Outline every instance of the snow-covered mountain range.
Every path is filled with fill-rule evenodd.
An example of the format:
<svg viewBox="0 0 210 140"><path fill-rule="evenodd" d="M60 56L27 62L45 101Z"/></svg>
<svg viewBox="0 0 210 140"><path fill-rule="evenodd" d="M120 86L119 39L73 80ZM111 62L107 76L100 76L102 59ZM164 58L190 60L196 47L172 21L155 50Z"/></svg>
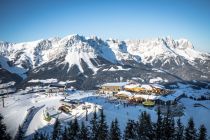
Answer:
<svg viewBox="0 0 210 140"><path fill-rule="evenodd" d="M78 35L70 35L63 38L56 38L44 39L30 42L16 43L0 42L0 64L1 70L7 71L14 74L15 73L24 79L24 83L32 79L42 79L55 78L62 81L69 80L76 80L76 87L91 88L101 83L109 81L124 81L134 79L143 82L150 82L152 81L166 83L178 81L189 81L193 80L206 81L210 78L210 54L208 53L200 52L195 49L192 43L185 39L175 40L169 37L146 40L128 40L122 41L113 39L103 40L97 37L86 37ZM1 75L5 74L0 71Z"/></svg>

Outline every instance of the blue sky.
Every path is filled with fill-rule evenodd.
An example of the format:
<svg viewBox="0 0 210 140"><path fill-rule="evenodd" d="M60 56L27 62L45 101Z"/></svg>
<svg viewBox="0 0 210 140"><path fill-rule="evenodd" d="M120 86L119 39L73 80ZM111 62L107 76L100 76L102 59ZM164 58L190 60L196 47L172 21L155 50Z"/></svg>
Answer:
<svg viewBox="0 0 210 140"><path fill-rule="evenodd" d="M78 34L86 36L96 35L105 39L112 37L122 40L125 39L144 39L160 37L171 36L176 39L182 38L186 38L190 40L198 50L206 51L210 52L210 0L0 0L0 40L12 42L19 42L36 40L38 39L58 36L62 37L71 34Z"/></svg>

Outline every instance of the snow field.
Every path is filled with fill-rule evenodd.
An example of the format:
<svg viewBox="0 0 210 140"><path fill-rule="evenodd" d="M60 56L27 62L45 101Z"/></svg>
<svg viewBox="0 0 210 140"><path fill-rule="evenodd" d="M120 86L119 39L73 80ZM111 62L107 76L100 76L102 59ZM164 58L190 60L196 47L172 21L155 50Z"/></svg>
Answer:
<svg viewBox="0 0 210 140"><path fill-rule="evenodd" d="M156 121L157 117L156 112L156 107L150 108L146 108L141 105L125 105L119 100L113 102L109 99L110 97L98 95L95 94L95 91L77 91L77 92L66 97L68 100L72 100L76 99L85 102L73 109L70 114L61 113L57 110L62 103L59 100L64 99L63 95L58 94L54 94L54 96L49 97L42 93L30 94L23 95L15 94L11 95L5 100L6 106L5 108L0 107L0 112L5 117L4 122L6 123L9 133L14 137L18 127L24 120L27 113L27 109L33 106L38 107L45 105L34 115L32 120L30 123L26 133L27 138L31 138L36 130L48 133L52 131L53 126L55 118L59 118L62 122L62 126L65 126L68 122L76 117L78 118L79 122L83 121L87 124L90 123L85 121L86 111L82 106L85 105L90 105L90 108L88 108L88 120L90 120L95 109L95 105L98 113L99 113L100 108L103 108L106 116L106 120L109 125L113 119L117 118L118 119L121 131L123 132L128 119L137 120L140 113L144 111L148 112L151 116L152 121ZM210 135L210 122L209 120L210 112L209 108L210 104L210 100L202 101L195 101L188 98L182 98L179 102L185 107L184 112L184 116L180 117L182 121L185 125L190 117L194 118L196 129L202 124L206 126L208 131L208 135ZM54 108L56 113L53 118L49 123L44 120L43 113L47 108ZM195 102L203 105L204 106L194 107Z"/></svg>

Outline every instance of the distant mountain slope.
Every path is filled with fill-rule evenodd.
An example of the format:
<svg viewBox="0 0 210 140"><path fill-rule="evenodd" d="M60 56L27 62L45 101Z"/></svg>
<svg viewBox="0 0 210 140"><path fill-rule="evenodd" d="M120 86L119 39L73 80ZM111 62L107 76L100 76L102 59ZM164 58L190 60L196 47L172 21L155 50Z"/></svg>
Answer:
<svg viewBox="0 0 210 140"><path fill-rule="evenodd" d="M2 68L12 73L16 73L17 74L27 81L31 79L38 79L55 78L59 80L76 80L76 86L81 88L90 88L94 87L98 84L108 81L115 81L137 79L142 82L149 82L154 81L164 83L179 81L187 81L196 80L207 81L210 77L210 54L197 51L192 44L192 43L185 39L175 40L169 37L149 40L128 40L122 41L111 39L107 40L103 40L97 37L87 37L76 35L70 35L63 38L53 38L29 42L19 43L0 42L0 64ZM160 80L150 80L155 78Z"/></svg>
<svg viewBox="0 0 210 140"><path fill-rule="evenodd" d="M15 83L20 83L22 80L23 79L19 76L13 73L11 73L8 71L2 68L0 68L0 76L1 74L0 79L0 83L6 83L12 81L17 82Z"/></svg>

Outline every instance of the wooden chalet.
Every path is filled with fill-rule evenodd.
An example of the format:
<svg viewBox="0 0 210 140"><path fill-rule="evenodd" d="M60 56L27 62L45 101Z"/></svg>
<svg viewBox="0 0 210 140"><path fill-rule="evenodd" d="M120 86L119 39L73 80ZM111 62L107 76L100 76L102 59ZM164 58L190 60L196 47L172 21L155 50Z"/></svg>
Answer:
<svg viewBox="0 0 210 140"><path fill-rule="evenodd" d="M119 91L118 93L113 96L117 97L119 99L128 99L132 96L133 96L130 92L126 91Z"/></svg>
<svg viewBox="0 0 210 140"><path fill-rule="evenodd" d="M127 82L120 82L116 83L108 83L101 85L101 88L99 89L99 93L108 94L115 94L119 92L120 91L122 91L125 85L129 83Z"/></svg>
<svg viewBox="0 0 210 140"><path fill-rule="evenodd" d="M49 87L48 92L50 93L63 92L64 92L64 91L66 87L66 85L56 84L50 84Z"/></svg>

